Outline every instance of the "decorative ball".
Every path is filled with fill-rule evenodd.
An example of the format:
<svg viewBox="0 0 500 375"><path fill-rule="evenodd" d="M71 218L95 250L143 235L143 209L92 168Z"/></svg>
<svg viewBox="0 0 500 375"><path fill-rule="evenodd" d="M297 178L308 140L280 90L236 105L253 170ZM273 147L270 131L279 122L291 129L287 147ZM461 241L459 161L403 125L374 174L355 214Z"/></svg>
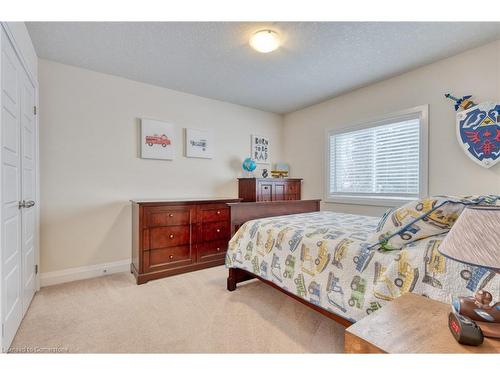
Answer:
<svg viewBox="0 0 500 375"><path fill-rule="evenodd" d="M248 172L252 172L256 169L257 165L256 165L255 161L250 158L246 158L243 162L242 164L242 168L246 171Z"/></svg>

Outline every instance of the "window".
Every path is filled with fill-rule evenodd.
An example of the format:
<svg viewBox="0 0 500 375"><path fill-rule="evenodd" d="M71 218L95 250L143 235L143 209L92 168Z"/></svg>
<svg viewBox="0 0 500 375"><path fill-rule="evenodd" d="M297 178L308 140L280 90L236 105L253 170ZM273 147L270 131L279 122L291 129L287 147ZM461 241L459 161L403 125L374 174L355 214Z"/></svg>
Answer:
<svg viewBox="0 0 500 375"><path fill-rule="evenodd" d="M327 201L333 202L384 205L399 205L407 201L427 195L427 105L395 114L383 119L340 131L329 130L327 144Z"/></svg>

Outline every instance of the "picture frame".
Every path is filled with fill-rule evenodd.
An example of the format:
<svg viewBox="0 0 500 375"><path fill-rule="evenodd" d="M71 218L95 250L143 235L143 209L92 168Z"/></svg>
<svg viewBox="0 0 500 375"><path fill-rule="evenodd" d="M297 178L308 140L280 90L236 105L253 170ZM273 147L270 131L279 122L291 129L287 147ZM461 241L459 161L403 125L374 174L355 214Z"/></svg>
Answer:
<svg viewBox="0 0 500 375"><path fill-rule="evenodd" d="M258 164L270 164L270 145L269 138L264 136L256 135L251 135L251 158Z"/></svg>
<svg viewBox="0 0 500 375"><path fill-rule="evenodd" d="M163 121L143 118L141 120L141 158L145 159L174 160L175 156L175 149L176 145L175 138L175 127L171 124Z"/></svg>
<svg viewBox="0 0 500 375"><path fill-rule="evenodd" d="M212 159L213 155L213 135L211 130L202 129L185 128L185 153L186 157L195 158L199 158Z"/></svg>

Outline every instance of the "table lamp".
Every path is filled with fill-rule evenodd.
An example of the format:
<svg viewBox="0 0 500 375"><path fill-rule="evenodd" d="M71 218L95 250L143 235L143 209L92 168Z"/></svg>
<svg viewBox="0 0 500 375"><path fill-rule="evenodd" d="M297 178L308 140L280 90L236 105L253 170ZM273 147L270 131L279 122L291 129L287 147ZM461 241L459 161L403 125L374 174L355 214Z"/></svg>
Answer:
<svg viewBox="0 0 500 375"><path fill-rule="evenodd" d="M487 268L495 272L500 273L500 206L467 206L439 247L439 251L448 258L467 264ZM491 305L493 297L490 293L484 290L479 290L474 297L459 297L452 302L452 306L457 313L466 316L475 321L482 331L485 337L500 338L500 302Z"/></svg>

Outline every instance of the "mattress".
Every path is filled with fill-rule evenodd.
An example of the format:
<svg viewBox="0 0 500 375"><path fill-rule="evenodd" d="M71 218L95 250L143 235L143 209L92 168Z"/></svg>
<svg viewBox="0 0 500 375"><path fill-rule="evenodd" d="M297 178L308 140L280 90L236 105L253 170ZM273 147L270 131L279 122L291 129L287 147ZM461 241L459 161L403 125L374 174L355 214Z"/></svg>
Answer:
<svg viewBox="0 0 500 375"><path fill-rule="evenodd" d="M489 290L496 299L500 294L500 276L484 268L469 266L444 257L438 251L439 245L446 234L426 238L407 245L401 250L385 251L369 249L380 218L323 211L311 213L273 217L249 221L242 225L230 241L226 258L226 267L244 269L263 278L303 299L353 322L381 308L387 303L405 293L412 292L440 301L448 303L452 297L472 294L483 287Z"/></svg>

